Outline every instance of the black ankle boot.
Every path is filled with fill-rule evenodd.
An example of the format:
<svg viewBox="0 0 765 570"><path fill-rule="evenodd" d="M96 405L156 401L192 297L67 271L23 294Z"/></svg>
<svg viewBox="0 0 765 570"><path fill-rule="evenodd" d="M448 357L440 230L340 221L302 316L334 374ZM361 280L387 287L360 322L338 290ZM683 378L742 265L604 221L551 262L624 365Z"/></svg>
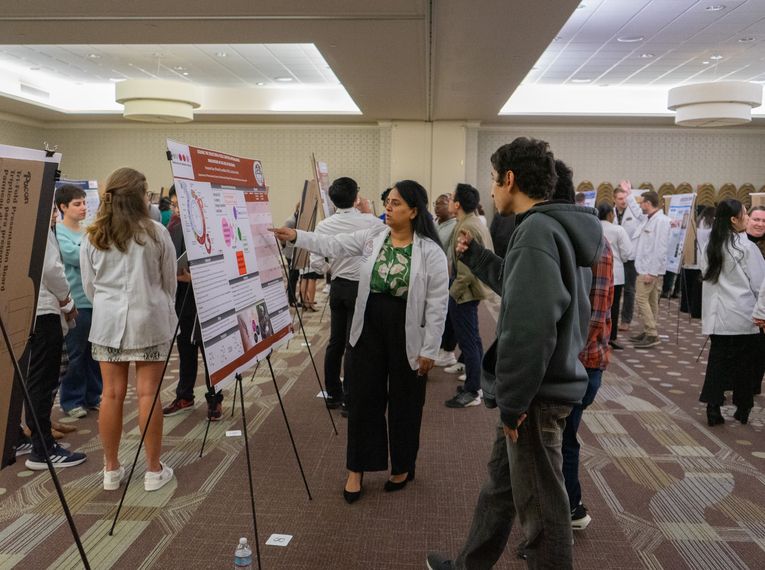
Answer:
<svg viewBox="0 0 765 570"><path fill-rule="evenodd" d="M752 408L746 409L737 408L736 412L734 414L734 418L742 424L747 425L749 416L751 409Z"/></svg>
<svg viewBox="0 0 765 570"><path fill-rule="evenodd" d="M708 426L712 426L725 423L725 421L721 413L719 405L707 404L707 416Z"/></svg>

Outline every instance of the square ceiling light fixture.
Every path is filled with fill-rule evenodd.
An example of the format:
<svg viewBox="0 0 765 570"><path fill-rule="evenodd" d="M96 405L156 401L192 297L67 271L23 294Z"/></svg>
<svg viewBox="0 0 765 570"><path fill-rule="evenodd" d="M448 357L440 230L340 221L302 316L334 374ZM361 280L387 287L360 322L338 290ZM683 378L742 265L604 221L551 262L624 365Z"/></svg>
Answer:
<svg viewBox="0 0 765 570"><path fill-rule="evenodd" d="M101 44L95 45L0 45L0 95L68 114L107 115L123 114L127 119L154 122L184 122L193 120L195 115L232 116L241 117L280 114L305 115L360 115L361 112L314 44L177 44L173 45Z"/></svg>

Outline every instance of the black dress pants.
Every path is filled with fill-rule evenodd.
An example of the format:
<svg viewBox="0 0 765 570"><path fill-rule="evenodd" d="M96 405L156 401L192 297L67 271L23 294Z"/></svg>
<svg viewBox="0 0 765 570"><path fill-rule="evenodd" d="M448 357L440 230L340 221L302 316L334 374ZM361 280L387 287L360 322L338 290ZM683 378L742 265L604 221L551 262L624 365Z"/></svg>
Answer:
<svg viewBox="0 0 765 570"><path fill-rule="evenodd" d="M63 334L61 326L60 316L56 314L37 315L34 333L31 338L28 346L30 357L27 378L27 385L34 412L37 417L45 447L36 432L35 424L29 409L26 409L26 419L27 425L32 432L33 452L41 456L54 445L55 441L51 431L51 414L53 403L51 393L57 388L62 352Z"/></svg>
<svg viewBox="0 0 765 570"><path fill-rule="evenodd" d="M343 396L343 391L347 392L349 383L347 372L345 378L345 383L341 385L340 374L342 360L345 353L351 326L358 289L358 282L341 278L335 278L332 282L329 302L331 314L330 336L324 358L324 376L326 389L329 397L334 398L339 398Z"/></svg>
<svg viewBox="0 0 765 570"><path fill-rule="evenodd" d="M614 288L613 300L611 308L611 324L610 341L616 341L618 336L619 317L622 293L625 285L615 285Z"/></svg>
<svg viewBox="0 0 765 570"><path fill-rule="evenodd" d="M348 421L347 469L355 472L387 470L388 466L388 449L390 446L391 474L396 475L412 472L415 468L425 394L426 376L418 376L416 370L412 370L407 357L405 324L406 300L388 295L371 293L368 299L362 333L355 346L346 355L346 376L351 378L347 403L349 412Z"/></svg>
<svg viewBox="0 0 765 570"><path fill-rule="evenodd" d="M201 334L197 320L197 313L195 299L191 284L179 282L177 288L175 306L180 325L176 340L179 356L179 379L176 389L176 397L190 401L194 401L194 388L198 371L198 354L201 350L204 362L204 350L202 346ZM205 373L209 387L208 371L205 362ZM222 394L218 393L217 401L222 401ZM186 300L184 305L184 296Z"/></svg>
<svg viewBox="0 0 765 570"><path fill-rule="evenodd" d="M758 351L761 346L759 333L743 335L710 335L711 343L704 383L699 401L714 405L722 405L724 398L724 391L730 386L733 390L733 404L742 409L747 410L753 407L753 392L756 375L761 369L761 357Z"/></svg>

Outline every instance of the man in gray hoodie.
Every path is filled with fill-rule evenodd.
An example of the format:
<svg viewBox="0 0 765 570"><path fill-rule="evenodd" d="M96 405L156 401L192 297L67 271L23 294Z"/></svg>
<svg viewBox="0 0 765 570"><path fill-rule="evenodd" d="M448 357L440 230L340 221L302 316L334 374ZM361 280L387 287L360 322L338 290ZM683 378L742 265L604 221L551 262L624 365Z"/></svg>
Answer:
<svg viewBox="0 0 765 570"><path fill-rule="evenodd" d="M426 561L431 570L491 568L503 554L517 510L525 537L529 567L572 568L572 537L570 509L562 475L561 441L566 418L574 405L581 402L589 380L578 356L586 341L590 316L589 292L592 278L590 266L598 258L602 235L600 223L591 210L549 201L556 182L554 158L545 141L519 138L492 154L493 197L499 214L516 213L517 228L511 238L504 260L461 235L456 247L464 264L502 297L495 342L484 357L482 383L486 405L499 407L501 419L488 468L489 478L481 490L468 538L455 561L431 552Z"/></svg>

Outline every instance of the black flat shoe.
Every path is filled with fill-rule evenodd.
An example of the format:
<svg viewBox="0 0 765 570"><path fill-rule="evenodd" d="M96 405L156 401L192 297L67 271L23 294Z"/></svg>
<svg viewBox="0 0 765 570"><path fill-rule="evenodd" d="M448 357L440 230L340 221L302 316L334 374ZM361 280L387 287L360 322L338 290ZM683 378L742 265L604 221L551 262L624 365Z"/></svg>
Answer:
<svg viewBox="0 0 765 570"><path fill-rule="evenodd" d="M361 482L361 486L359 490L354 492L349 491L344 488L343 491L343 496L345 500L349 505L359 500L363 490L363 474L362 472Z"/></svg>
<svg viewBox="0 0 765 570"><path fill-rule="evenodd" d="M616 341L609 341L609 345L615 350L623 350L624 347L619 343Z"/></svg>
<svg viewBox="0 0 765 570"><path fill-rule="evenodd" d="M748 420L751 409L744 409L738 408L734 414L734 418L742 424L746 425L748 422Z"/></svg>
<svg viewBox="0 0 765 570"><path fill-rule="evenodd" d="M722 424L725 422L720 410L720 405L707 404L707 416L708 426L712 426Z"/></svg>

